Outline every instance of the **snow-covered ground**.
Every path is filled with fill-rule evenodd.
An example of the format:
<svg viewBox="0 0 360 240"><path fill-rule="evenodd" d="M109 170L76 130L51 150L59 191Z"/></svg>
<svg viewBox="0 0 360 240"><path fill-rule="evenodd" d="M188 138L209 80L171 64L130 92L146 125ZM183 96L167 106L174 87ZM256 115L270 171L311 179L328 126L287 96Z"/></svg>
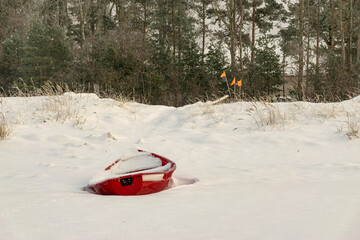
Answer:
<svg viewBox="0 0 360 240"><path fill-rule="evenodd" d="M205 103L197 103L178 108L161 106L152 106L129 102L120 102L110 99L100 99L94 95L66 93L62 96L22 98L0 98L0 109L14 130L13 134L0 142L0 239L9 240L32 239L36 240L61 239L157 239L231 239L262 240L266 239L285 240L360 240L360 140L356 137L360 124L360 97L340 103L315 104L302 102L269 104L242 102L212 105ZM157 153L175 161L178 167L173 176L175 186L159 193L141 196L103 196L90 193L83 190L93 176L120 157L134 152L137 148Z"/></svg>

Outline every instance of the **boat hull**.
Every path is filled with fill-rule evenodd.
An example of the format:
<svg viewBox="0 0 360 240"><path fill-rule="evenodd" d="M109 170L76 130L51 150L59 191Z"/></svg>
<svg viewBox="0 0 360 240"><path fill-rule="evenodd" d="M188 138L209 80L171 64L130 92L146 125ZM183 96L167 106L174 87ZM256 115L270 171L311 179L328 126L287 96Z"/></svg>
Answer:
<svg viewBox="0 0 360 240"><path fill-rule="evenodd" d="M161 159L163 166L170 163L171 165L170 169L166 171L162 172L142 173L133 172L121 177L109 179L105 181L89 186L97 193L103 195L142 195L154 193L167 189L171 180L171 177L176 168L176 164L170 160L164 157L157 154L151 153L152 156ZM115 163L106 168L105 171L108 171ZM142 152L141 150L138 151Z"/></svg>

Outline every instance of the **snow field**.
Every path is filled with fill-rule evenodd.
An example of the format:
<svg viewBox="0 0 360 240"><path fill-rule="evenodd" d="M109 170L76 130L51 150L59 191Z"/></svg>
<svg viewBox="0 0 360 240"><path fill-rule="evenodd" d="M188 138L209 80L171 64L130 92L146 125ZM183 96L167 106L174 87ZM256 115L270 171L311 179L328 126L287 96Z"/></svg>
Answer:
<svg viewBox="0 0 360 240"><path fill-rule="evenodd" d="M360 124L360 97L340 103L326 103L318 104L302 102L282 103L241 102L215 105L201 102L179 108L160 106L151 106L130 102L120 102L110 99L99 99L96 95L67 93L59 97L2 98L0 109L14 130L10 137L0 142L0 239L195 239L310 239L319 240L337 239L355 240L360 238L360 143L356 130ZM156 194L132 197L95 195L83 190L93 175L123 156L133 152L138 148L160 154L174 161L177 165L171 189Z"/></svg>

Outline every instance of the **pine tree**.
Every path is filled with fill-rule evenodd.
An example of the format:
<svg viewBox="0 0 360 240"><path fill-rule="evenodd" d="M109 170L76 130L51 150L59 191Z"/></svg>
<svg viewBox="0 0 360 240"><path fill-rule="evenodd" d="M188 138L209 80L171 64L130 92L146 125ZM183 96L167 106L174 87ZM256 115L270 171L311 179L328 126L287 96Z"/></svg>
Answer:
<svg viewBox="0 0 360 240"><path fill-rule="evenodd" d="M41 86L45 81L53 79L57 73L64 71L69 67L72 57L66 42L63 30L58 26L54 25L50 26L46 26L38 20L35 20L32 24L28 34L27 40L25 46L25 54L22 60L22 64L21 68L22 74L26 80L33 80L37 86Z"/></svg>
<svg viewBox="0 0 360 240"><path fill-rule="evenodd" d="M280 60L279 56L276 54L275 47L270 45L270 40L264 37L259 40L259 47L255 49L254 63L251 67L251 71L249 71L252 84L252 91L255 95L255 96L259 97L265 94L266 95L277 93L281 90L279 88L281 84L283 84L281 67Z"/></svg>
<svg viewBox="0 0 360 240"><path fill-rule="evenodd" d="M24 42L23 38L18 35L14 35L14 36L5 40L2 45L2 52L0 60L0 85L3 90L8 91L14 81L18 80L21 76L19 69L21 68L21 59L24 55Z"/></svg>
<svg viewBox="0 0 360 240"><path fill-rule="evenodd" d="M224 53L221 49L222 49L220 44L212 43L211 43L209 47L208 53L206 55L205 61L205 65L207 72L208 76L206 78L207 87L204 88L207 90L207 95L216 94L217 96L218 92L218 91L223 93L227 91L228 91L226 84L221 80L219 78L220 74L224 71L227 71L227 61L226 57Z"/></svg>

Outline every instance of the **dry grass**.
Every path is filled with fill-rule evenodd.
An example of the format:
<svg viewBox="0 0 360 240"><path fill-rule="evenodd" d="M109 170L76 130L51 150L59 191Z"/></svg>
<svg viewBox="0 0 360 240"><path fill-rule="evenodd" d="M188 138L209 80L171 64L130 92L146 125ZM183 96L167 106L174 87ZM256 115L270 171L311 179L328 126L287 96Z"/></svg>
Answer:
<svg viewBox="0 0 360 240"><path fill-rule="evenodd" d="M351 118L349 113L347 113L347 122L346 120L347 127L347 131L346 133L350 140L352 139L359 138L360 136L360 125L359 121L355 121L357 120L353 118Z"/></svg>
<svg viewBox="0 0 360 240"><path fill-rule="evenodd" d="M201 114L206 114L204 115L210 114L214 114L215 110L214 106L210 104L204 103L199 106L199 107Z"/></svg>
<svg viewBox="0 0 360 240"><path fill-rule="evenodd" d="M103 93L103 92L99 95L101 95L101 98L107 98L115 100L113 103L114 106L117 106L122 108L126 108L126 103L131 102L133 102L133 99L130 98L130 96L125 96L122 94L111 94Z"/></svg>
<svg viewBox="0 0 360 240"><path fill-rule="evenodd" d="M13 88L16 90L13 94L13 96L21 97L44 96L44 100L41 102L37 108L38 113L40 113L45 117L44 122L51 121L64 122L71 119L75 120L75 125L80 125L85 123L86 119L79 114L81 106L81 97L76 97L76 99L72 93L64 94L71 91L66 84L62 85L54 83L47 81L41 88L37 88L33 86L29 86L23 83L21 88L15 85Z"/></svg>
<svg viewBox="0 0 360 240"><path fill-rule="evenodd" d="M63 123L70 120L75 126L82 127L87 120L86 117L86 102L92 97L87 94L73 94L67 84L59 84L48 81L40 88L35 87L35 84L28 85L22 81L19 86L15 85L13 87L13 91L11 92L11 96L16 97L29 97L40 96L44 97L37 107L37 114L40 114L44 122L53 121ZM126 103L130 101L129 97L124 96L120 94L106 94L102 92L97 94L104 98L110 98L113 105L118 107L127 108ZM136 113L134 113L134 118L136 118Z"/></svg>
<svg viewBox="0 0 360 240"><path fill-rule="evenodd" d="M38 110L48 117L48 120L54 120L58 122L64 122L69 119L76 119L79 114L79 108L78 104L75 100L71 94L64 95L64 93L69 91L69 89L66 85L61 87L59 84L55 84L48 82L40 89L36 90L37 94L41 96L47 96L41 103L38 108Z"/></svg>
<svg viewBox="0 0 360 240"><path fill-rule="evenodd" d="M21 84L21 88L14 84L11 94L12 97L25 97L44 96L36 107L36 114L40 115L40 119L45 122L50 121L55 121L63 123L68 120L72 120L75 126L84 124L86 120L85 115L81 115L79 114L83 104L81 104L84 99L81 99L82 97L69 93L69 88L66 84L62 85L54 83L47 81L41 88L37 88L33 85L26 85L23 81ZM0 114L1 134L0 138L4 138L4 136L9 136L13 131L13 129L9 123L5 118L4 114Z"/></svg>
<svg viewBox="0 0 360 240"><path fill-rule="evenodd" d="M12 134L14 130L12 126L7 120L5 116L1 111L0 113L0 140L2 140L8 138Z"/></svg>
<svg viewBox="0 0 360 240"><path fill-rule="evenodd" d="M65 95L61 96L50 96L45 98L38 107L38 111L42 112L45 115L47 115L49 120L54 120L58 122L64 122L71 119L76 119L77 121L76 125L85 123L85 119L81 119L80 114L80 103L81 99L76 99L71 95Z"/></svg>
<svg viewBox="0 0 360 240"><path fill-rule="evenodd" d="M222 122L224 117L224 113L218 108L217 110L216 107L216 106L211 103L207 102L203 103L200 104L202 105L199 105L200 114L198 115L206 115L210 116L211 119L217 124Z"/></svg>
<svg viewBox="0 0 360 240"><path fill-rule="evenodd" d="M331 120L340 123L345 123L345 125L341 124L339 131L346 134L350 140L360 138L360 103L350 103L346 111L346 105L338 103L333 105L329 103L325 104L320 103L316 104L291 104L291 106L287 106L282 112L281 105L270 103L266 101L262 101L260 102L252 102L250 107L247 111L248 115L252 117L258 128L277 126L283 127L289 123L298 121L301 119L316 119L323 121Z"/></svg>
<svg viewBox="0 0 360 240"><path fill-rule="evenodd" d="M343 106L339 104L335 104L325 103L327 104L320 103L316 103L311 109L311 116L314 118L321 119L319 120L324 120L332 118L336 118L342 116L345 112L345 110ZM321 107L321 108L319 107L320 105Z"/></svg>
<svg viewBox="0 0 360 240"><path fill-rule="evenodd" d="M347 112L343 104L330 104L318 105L322 103L312 105L293 104L287 107L282 111L279 105L263 101L261 102L252 102L250 108L246 110L249 116L251 116L255 122L258 128L278 126L283 127L289 123L298 121L301 119L317 119L321 121L325 121L332 119L336 122L345 122L345 126L341 125L339 131L346 134L349 139L353 139L360 138L360 134L359 107L360 105L351 105L350 109Z"/></svg>
<svg viewBox="0 0 360 240"><path fill-rule="evenodd" d="M198 127L204 117L210 119L208 120L212 120L213 123L218 124L222 122L225 116L225 114L222 108L218 106L211 104L212 102L208 101L206 102L202 102L198 101L198 102L192 104L194 105L186 109L180 109L180 111L184 113L187 117L184 123L189 124L190 124L192 128L194 128Z"/></svg>
<svg viewBox="0 0 360 240"><path fill-rule="evenodd" d="M62 84L54 83L50 81L46 82L41 88L36 87L34 83L31 85L26 84L24 81L21 81L21 87L15 84L13 86L13 91L11 91L11 96L16 97L23 97L44 96L48 96L61 95L65 93L66 92L70 92L70 89L67 84Z"/></svg>
<svg viewBox="0 0 360 240"><path fill-rule="evenodd" d="M249 116L253 118L255 122L258 127L275 126L284 126L288 119L288 117L286 113L281 111L278 106L275 105L265 101L260 101L262 102L252 102L252 107L246 110Z"/></svg>

